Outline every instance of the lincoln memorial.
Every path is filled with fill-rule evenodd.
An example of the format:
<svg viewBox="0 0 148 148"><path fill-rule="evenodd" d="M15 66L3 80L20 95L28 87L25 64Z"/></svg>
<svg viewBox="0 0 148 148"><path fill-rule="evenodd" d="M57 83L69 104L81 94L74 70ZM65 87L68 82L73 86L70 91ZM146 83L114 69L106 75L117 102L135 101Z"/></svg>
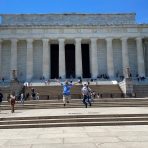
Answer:
<svg viewBox="0 0 148 148"><path fill-rule="evenodd" d="M71 13L67 14L0 14L0 77L10 81L15 75L19 81L23 82L26 81L39 80L42 76L46 79L63 78L79 78L77 77L86 78L96 78L100 75L107 75L110 79L114 79L118 75L124 75L126 67L130 69L130 73L134 76L138 75L142 77L148 77L148 24L136 24L135 13L111 14L80 14Z"/></svg>

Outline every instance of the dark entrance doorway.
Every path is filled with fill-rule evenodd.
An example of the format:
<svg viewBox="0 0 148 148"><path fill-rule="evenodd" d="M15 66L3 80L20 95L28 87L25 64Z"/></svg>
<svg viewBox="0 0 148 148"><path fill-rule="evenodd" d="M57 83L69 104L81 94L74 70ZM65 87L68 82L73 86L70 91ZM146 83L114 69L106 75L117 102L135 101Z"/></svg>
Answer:
<svg viewBox="0 0 148 148"><path fill-rule="evenodd" d="M66 78L75 78L75 45L73 44L66 44L65 47L65 55L66 69Z"/></svg>
<svg viewBox="0 0 148 148"><path fill-rule="evenodd" d="M81 44L82 52L82 66L83 78L90 78L91 77L90 70L90 65L89 50L89 44Z"/></svg>
<svg viewBox="0 0 148 148"><path fill-rule="evenodd" d="M50 55L51 59L50 57L51 61L50 60L51 63L51 79L58 78L59 76L59 45L57 44L52 44L50 45L51 49L51 57Z"/></svg>

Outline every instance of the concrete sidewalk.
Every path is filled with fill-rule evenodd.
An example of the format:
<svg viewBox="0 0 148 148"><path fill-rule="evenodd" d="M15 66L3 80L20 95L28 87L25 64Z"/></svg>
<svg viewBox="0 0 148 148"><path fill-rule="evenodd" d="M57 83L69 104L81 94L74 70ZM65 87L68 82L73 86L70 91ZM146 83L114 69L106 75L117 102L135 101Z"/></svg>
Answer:
<svg viewBox="0 0 148 148"><path fill-rule="evenodd" d="M148 125L135 125L133 126L106 126L70 127L43 128L15 129L0 129L0 148L148 148ZM96 114L148 114L148 108L138 107L140 108L134 107L122 107L118 108L72 108L58 109L24 110L18 110L13 114L8 111L1 111L0 117L16 117L41 116L64 115L89 114L87 115Z"/></svg>
<svg viewBox="0 0 148 148"><path fill-rule="evenodd" d="M49 128L17 129L4 129L0 130L0 148L147 148L148 146L148 126L96 126L98 127L92 126L94 127L65 127Z"/></svg>

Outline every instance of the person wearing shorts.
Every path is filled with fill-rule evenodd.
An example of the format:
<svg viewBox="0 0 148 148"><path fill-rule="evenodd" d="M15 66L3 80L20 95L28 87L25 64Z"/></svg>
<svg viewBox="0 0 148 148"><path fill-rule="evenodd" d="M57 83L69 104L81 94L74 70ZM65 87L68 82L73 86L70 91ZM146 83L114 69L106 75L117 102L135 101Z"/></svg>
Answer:
<svg viewBox="0 0 148 148"><path fill-rule="evenodd" d="M76 82L73 84L67 81L67 80L63 83L58 80L56 81L59 82L63 87L63 104L65 108L66 104L70 102L71 96L70 91L73 85L74 85L79 82Z"/></svg>

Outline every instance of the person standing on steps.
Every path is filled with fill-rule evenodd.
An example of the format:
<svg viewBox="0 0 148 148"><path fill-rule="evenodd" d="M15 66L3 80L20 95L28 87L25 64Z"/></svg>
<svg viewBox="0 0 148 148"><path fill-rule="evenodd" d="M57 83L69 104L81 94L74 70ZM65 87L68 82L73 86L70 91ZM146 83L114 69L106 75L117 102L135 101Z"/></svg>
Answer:
<svg viewBox="0 0 148 148"><path fill-rule="evenodd" d="M94 103L94 100L96 96L96 92L95 91L91 91L90 94L90 102Z"/></svg>
<svg viewBox="0 0 148 148"><path fill-rule="evenodd" d="M21 103L24 104L24 98L25 100L24 95L22 92L20 95Z"/></svg>
<svg viewBox="0 0 148 148"><path fill-rule="evenodd" d="M33 88L31 88L31 96L33 100L36 100L36 96L35 89Z"/></svg>
<svg viewBox="0 0 148 148"><path fill-rule="evenodd" d="M0 91L0 108L1 106L1 104L3 99L3 95ZM1 112L1 108L0 109Z"/></svg>
<svg viewBox="0 0 148 148"><path fill-rule="evenodd" d="M86 83L84 83L82 89L81 90L83 97L83 101L82 101L86 108L87 108L88 105L88 103L90 107L91 105L90 96L91 90Z"/></svg>
<svg viewBox="0 0 148 148"><path fill-rule="evenodd" d="M37 91L36 96L36 100L39 100L40 96L39 98L39 93Z"/></svg>
<svg viewBox="0 0 148 148"><path fill-rule="evenodd" d="M15 106L16 99L15 92L11 92L13 93L10 95L10 103L11 107L11 111L13 114L15 110L14 106Z"/></svg>
<svg viewBox="0 0 148 148"><path fill-rule="evenodd" d="M66 104L70 102L71 96L70 91L73 85L77 84L78 83L80 82L71 83L67 81L67 80L63 83L56 79L56 81L62 85L63 87L63 104L65 108Z"/></svg>

